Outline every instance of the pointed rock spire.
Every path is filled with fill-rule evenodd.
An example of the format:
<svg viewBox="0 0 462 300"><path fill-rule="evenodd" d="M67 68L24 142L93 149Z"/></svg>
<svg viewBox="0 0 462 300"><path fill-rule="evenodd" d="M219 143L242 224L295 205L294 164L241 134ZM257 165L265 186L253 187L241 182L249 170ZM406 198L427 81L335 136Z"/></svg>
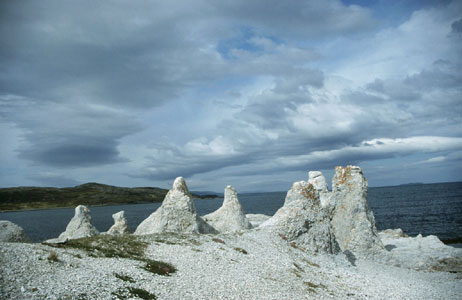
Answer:
<svg viewBox="0 0 462 300"><path fill-rule="evenodd" d="M126 234L130 233L130 231L127 224L127 221L124 215L124 211L120 211L120 212L113 214L112 217L114 221L114 225L107 231L107 234L115 235L122 234Z"/></svg>
<svg viewBox="0 0 462 300"><path fill-rule="evenodd" d="M50 239L45 242L52 243L62 243L68 240L72 239L76 239L80 238L93 236L99 234L98 230L94 227L91 219L90 210L86 206L80 205L75 208L75 214L67 226L65 232L61 233L59 237L55 239Z"/></svg>
<svg viewBox="0 0 462 300"><path fill-rule="evenodd" d="M384 247L379 237L376 229L374 216L367 204L367 195L368 183L364 176L360 167L354 166L349 166L345 167L336 167L334 176L332 180L332 192L330 201L334 208L331 220L332 226L337 240L342 250L352 252L355 256L364 257L372 256L383 252Z"/></svg>
<svg viewBox="0 0 462 300"><path fill-rule="evenodd" d="M224 200L222 206L217 210L203 217L204 220L220 232L233 232L252 228L251 224L247 218L238 199L237 193L235 189L231 186L226 186L224 193Z"/></svg>
<svg viewBox="0 0 462 300"><path fill-rule="evenodd" d="M161 206L138 226L134 234L139 235L163 232L183 232L206 233L210 233L215 232L214 228L209 225L201 218L197 214L191 194L190 194L185 181L181 176L175 179L172 187L167 194Z"/></svg>

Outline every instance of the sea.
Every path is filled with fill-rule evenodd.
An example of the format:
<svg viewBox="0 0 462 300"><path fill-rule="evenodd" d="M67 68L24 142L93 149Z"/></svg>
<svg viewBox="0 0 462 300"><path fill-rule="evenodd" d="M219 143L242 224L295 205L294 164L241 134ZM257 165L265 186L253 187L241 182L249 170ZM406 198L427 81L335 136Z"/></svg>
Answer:
<svg viewBox="0 0 462 300"><path fill-rule="evenodd" d="M453 183L419 184L385 187L373 187L368 189L368 204L375 217L377 229L400 228L409 236L424 235L437 235L441 240L454 242L462 240L462 182L453 182ZM65 230L68 223L75 213L73 208L4 212L0 212L0 220L8 220L21 226L32 241L39 242L56 237ZM161 205L161 203L154 203L150 204L139 204L104 206L90 206L92 220L95 226L101 232L107 231L113 224L112 214L124 210L128 223L129 228L134 231L138 225ZM284 203L286 192L272 192L268 193L249 193L239 194L239 199L246 213L273 215ZM223 198L215 198L211 199L195 199L195 205L199 215L204 215L214 211L222 205Z"/></svg>

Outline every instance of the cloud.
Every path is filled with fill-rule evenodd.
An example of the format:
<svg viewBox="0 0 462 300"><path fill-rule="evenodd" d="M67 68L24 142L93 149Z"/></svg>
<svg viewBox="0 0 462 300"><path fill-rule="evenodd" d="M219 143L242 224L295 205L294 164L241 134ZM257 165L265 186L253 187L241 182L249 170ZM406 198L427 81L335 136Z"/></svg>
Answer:
<svg viewBox="0 0 462 300"><path fill-rule="evenodd" d="M115 0L107 2L1 2L0 35L2 39L0 58L0 123L14 129L9 135L14 144L2 146L18 167L16 171L9 167L9 174L67 174L80 179L97 177L106 182L162 182L181 175L203 183L215 178L238 180L240 173L246 180L268 188L276 173L293 178L308 168L330 168L336 164L363 163L426 154L424 161L436 157L451 157L460 145L462 108L460 102L462 91L459 26L461 5L456 1L405 12L408 18L399 23L376 19L387 16L357 5L345 5L340 1L234 1L229 3L203 0L176 2L159 1L127 3ZM28 180L45 183L46 178L29 176ZM448 160L433 163L442 165Z"/></svg>
<svg viewBox="0 0 462 300"><path fill-rule="evenodd" d="M29 178L40 183L42 185L54 187L72 187L81 184L81 182L79 182L73 179L71 179L61 175L49 172L44 172L46 173L42 173L30 175L27 177Z"/></svg>
<svg viewBox="0 0 462 300"><path fill-rule="evenodd" d="M453 22L451 25L452 31L456 33L458 33L462 32L462 18L458 20Z"/></svg>
<svg viewBox="0 0 462 300"><path fill-rule="evenodd" d="M104 106L84 104L61 105L47 102L42 103L37 100L21 97L7 95L0 98L0 104L3 108L4 114L0 115L4 122L12 123L22 131L23 141L17 150L19 157L34 162L32 163L62 168L69 167L85 167L126 161L128 159L120 157L117 148L119 139L142 129L141 125L131 115L119 110L112 109Z"/></svg>

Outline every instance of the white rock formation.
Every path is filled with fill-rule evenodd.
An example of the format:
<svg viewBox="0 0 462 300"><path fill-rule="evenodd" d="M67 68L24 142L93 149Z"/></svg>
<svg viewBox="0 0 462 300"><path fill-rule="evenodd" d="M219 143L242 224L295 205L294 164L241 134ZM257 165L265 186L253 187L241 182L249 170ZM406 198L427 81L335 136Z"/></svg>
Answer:
<svg viewBox="0 0 462 300"><path fill-rule="evenodd" d="M214 228L205 222L202 218L197 215L194 203L184 180L182 177L177 177L174 182L172 188L167 194L161 206L138 226L134 234L139 235L150 234L164 232L207 233L212 233L216 232Z"/></svg>
<svg viewBox="0 0 462 300"><path fill-rule="evenodd" d="M107 232L107 234L115 235L122 234L129 234L130 232L129 228L128 227L126 218L124 216L124 211L120 211L120 212L113 214L112 217L114 220L114 224Z"/></svg>
<svg viewBox="0 0 462 300"><path fill-rule="evenodd" d="M0 242L30 242L29 238L25 235L24 230L19 226L18 225L6 220L1 220L0 223Z"/></svg>
<svg viewBox="0 0 462 300"><path fill-rule="evenodd" d="M288 191L284 206L275 213L276 214L258 227L260 228L275 232L288 241L294 241L298 246L314 252L333 253L337 253L339 249L337 244L329 221L329 217L325 210L321 207L319 199L319 194L311 184L303 181L293 183L292 189Z"/></svg>
<svg viewBox="0 0 462 300"><path fill-rule="evenodd" d="M417 270L436 271L441 271L462 272L462 249L455 248L444 244L437 237L432 235L424 237L421 234L416 237L409 237L404 234L401 229L393 230L389 229L378 233L386 249L389 251L390 256L386 262L393 265Z"/></svg>
<svg viewBox="0 0 462 300"><path fill-rule="evenodd" d="M312 184L315 190L322 192L327 192L328 190L328 186L324 176L323 175L320 171L309 171L308 176L309 180L307 182Z"/></svg>
<svg viewBox="0 0 462 300"><path fill-rule="evenodd" d="M261 214L246 214L246 218L248 219L251 224L253 228L256 228L266 221L272 217L267 215Z"/></svg>
<svg viewBox="0 0 462 300"><path fill-rule="evenodd" d="M330 199L331 204L335 206L331 219L331 224L337 241L342 251L353 254L356 257L364 258L378 254L384 254L384 249L383 245L377 234L374 217L367 204L367 192L368 186L367 181L364 177L361 168L354 166L336 167L334 176L332 182L332 193Z"/></svg>
<svg viewBox="0 0 462 300"><path fill-rule="evenodd" d="M323 175L320 171L309 171L308 175L309 181L308 179L308 183L311 183L316 191L318 191L320 199L320 203L322 207L327 207L329 203L330 195L325 177Z"/></svg>
<svg viewBox="0 0 462 300"><path fill-rule="evenodd" d="M80 205L75 208L75 214L67 226L65 232L61 233L59 237L54 239L50 239L45 242L50 243L63 243L71 239L76 239L86 237L90 237L99 234L98 230L94 227L90 215L90 210L86 206Z"/></svg>
<svg viewBox="0 0 462 300"><path fill-rule="evenodd" d="M238 199L237 193L235 189L231 186L226 186L224 193L224 200L222 206L217 210L209 214L202 217L207 223L214 227L217 231L221 233L230 232L234 232L249 229L253 227L247 218Z"/></svg>

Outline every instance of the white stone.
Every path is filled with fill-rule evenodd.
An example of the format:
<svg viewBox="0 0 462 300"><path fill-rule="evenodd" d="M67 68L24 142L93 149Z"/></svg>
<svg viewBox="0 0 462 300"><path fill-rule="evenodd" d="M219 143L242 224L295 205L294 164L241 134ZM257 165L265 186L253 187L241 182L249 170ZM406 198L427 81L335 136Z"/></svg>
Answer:
<svg viewBox="0 0 462 300"><path fill-rule="evenodd" d="M247 219L248 219L251 224L253 228L256 228L266 221L272 217L267 215L261 214L246 214Z"/></svg>
<svg viewBox="0 0 462 300"><path fill-rule="evenodd" d="M416 237L409 237L403 233L401 229L395 230L389 229L379 233L379 236L388 251L390 255L384 262L393 265L412 269L430 271L441 271L462 272L462 249L455 248L444 244L434 235L423 237L421 234Z"/></svg>
<svg viewBox="0 0 462 300"><path fill-rule="evenodd" d="M98 230L94 227L91 219L90 210L86 206L80 205L75 208L75 214L67 226L65 232L61 233L58 238L52 239L45 241L48 243L62 243L68 240L94 236L99 234Z"/></svg>
<svg viewBox="0 0 462 300"><path fill-rule="evenodd" d="M374 216L367 204L367 192L368 186L367 181L363 175L361 168L354 166L348 166L346 167L336 167L334 176L332 182L332 192L330 201L334 208L331 220L332 227L337 241L343 252L347 251L357 257L363 258L384 253L384 247L377 233Z"/></svg>
<svg viewBox="0 0 462 300"><path fill-rule="evenodd" d="M23 228L22 228L16 224L6 220L1 220L0 223L0 242L30 242L29 238L25 235Z"/></svg>
<svg viewBox="0 0 462 300"><path fill-rule="evenodd" d="M208 224L201 218L197 214L192 197L183 178L181 177L177 177L174 182L172 188L167 194L161 206L138 226L134 234L141 235L165 232L206 233L211 233L216 232L214 228Z"/></svg>
<svg viewBox="0 0 462 300"><path fill-rule="evenodd" d="M262 229L277 233L286 240L296 242L297 245L312 252L333 253L337 253L339 249L337 244L329 221L329 217L325 210L320 207L319 196L313 185L303 181L293 183L292 189L288 191L284 206L275 213L276 214L258 227Z"/></svg>
<svg viewBox="0 0 462 300"><path fill-rule="evenodd" d="M124 216L124 211L120 211L120 212L113 214L112 217L114 220L114 224L107 232L107 234L115 235L122 234L126 234L130 233L130 231L128 227L126 218Z"/></svg>
<svg viewBox="0 0 462 300"><path fill-rule="evenodd" d="M212 226L219 232L223 233L230 232L234 232L249 229L253 227L247 218L238 199L237 193L235 189L231 186L226 186L224 193L224 200L222 206L217 210L209 214L202 217L206 222Z"/></svg>

